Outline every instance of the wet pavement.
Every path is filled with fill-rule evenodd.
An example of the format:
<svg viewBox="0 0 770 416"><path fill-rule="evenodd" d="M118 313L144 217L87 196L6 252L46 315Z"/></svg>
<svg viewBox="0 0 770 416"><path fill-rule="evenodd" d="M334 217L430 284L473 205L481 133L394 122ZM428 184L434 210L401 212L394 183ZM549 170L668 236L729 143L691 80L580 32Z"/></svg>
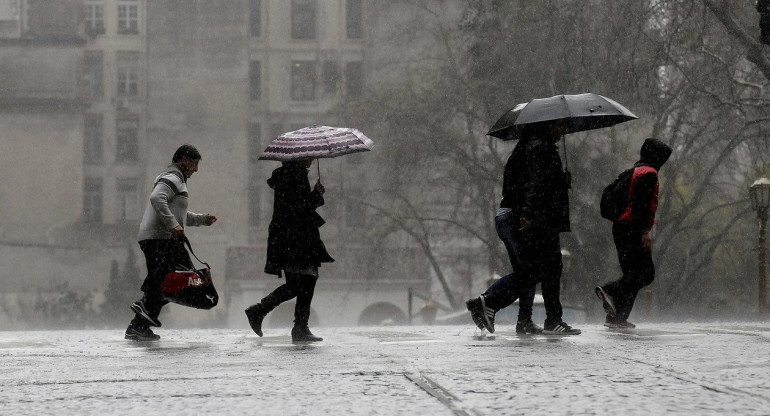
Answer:
<svg viewBox="0 0 770 416"><path fill-rule="evenodd" d="M500 326L495 335L482 337L472 326L441 326L320 328L313 331L326 339L315 345L292 346L288 329L267 329L264 339L243 330L156 330L164 339L154 342L123 341L121 331L0 332L0 415L98 415L126 414L207 415L483 415L550 414L643 415L666 414L717 415L770 415L770 323L713 323L705 324L643 324L634 330L614 332L598 325L584 325L582 336L517 336L511 326Z"/></svg>

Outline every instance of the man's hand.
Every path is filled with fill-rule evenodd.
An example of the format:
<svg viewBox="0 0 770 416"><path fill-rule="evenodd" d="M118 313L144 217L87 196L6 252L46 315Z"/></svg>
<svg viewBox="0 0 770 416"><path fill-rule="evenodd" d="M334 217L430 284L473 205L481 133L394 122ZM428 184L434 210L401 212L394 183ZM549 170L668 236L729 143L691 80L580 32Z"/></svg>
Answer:
<svg viewBox="0 0 770 416"><path fill-rule="evenodd" d="M322 194L326 193L325 192L325 188L321 182L319 178L314 187L315 190Z"/></svg>
<svg viewBox="0 0 770 416"><path fill-rule="evenodd" d="M212 225L214 223L217 221L217 217L215 215L208 213L205 216L204 220L204 224L208 226Z"/></svg>
<svg viewBox="0 0 770 416"><path fill-rule="evenodd" d="M184 229L180 224L173 229L171 231L173 238L180 240L183 240L186 236L184 230Z"/></svg>
<svg viewBox="0 0 770 416"><path fill-rule="evenodd" d="M641 241L644 248L648 250L651 250L652 244L652 236L650 232L649 232L642 234L642 238Z"/></svg>

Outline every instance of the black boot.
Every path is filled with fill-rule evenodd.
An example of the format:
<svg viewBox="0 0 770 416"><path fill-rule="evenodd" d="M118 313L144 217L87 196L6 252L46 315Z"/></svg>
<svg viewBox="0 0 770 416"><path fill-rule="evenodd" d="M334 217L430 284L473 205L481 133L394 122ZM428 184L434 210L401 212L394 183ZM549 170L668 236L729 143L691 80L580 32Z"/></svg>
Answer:
<svg viewBox="0 0 770 416"><path fill-rule="evenodd" d="M268 312L260 303L248 307L245 311L250 326L253 330L258 336L262 337L263 335L261 327L263 320Z"/></svg>
<svg viewBox="0 0 770 416"><path fill-rule="evenodd" d="M318 342L323 340L323 338L315 336L309 329L308 326L297 326L295 325L292 329L291 336L292 334L292 343L305 343Z"/></svg>
<svg viewBox="0 0 770 416"><path fill-rule="evenodd" d="M324 339L311 333L308 326L311 310L311 304L314 293L315 284L317 278L314 276L302 275L300 276L292 276L291 280L297 289L297 298L295 308L295 313L294 326L292 330L292 343L299 343L318 342Z"/></svg>
<svg viewBox="0 0 770 416"><path fill-rule="evenodd" d="M261 337L263 336L261 325L266 315L282 303L296 296L295 291L291 285L285 284L275 289L275 290L266 296L257 304L251 306L245 310L249 323L254 332Z"/></svg>

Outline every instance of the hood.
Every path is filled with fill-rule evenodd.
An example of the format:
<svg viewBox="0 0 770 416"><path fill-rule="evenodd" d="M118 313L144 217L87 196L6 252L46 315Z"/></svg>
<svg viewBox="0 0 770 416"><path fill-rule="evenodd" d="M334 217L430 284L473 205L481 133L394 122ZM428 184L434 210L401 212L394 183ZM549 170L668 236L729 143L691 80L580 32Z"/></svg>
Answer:
<svg viewBox="0 0 770 416"><path fill-rule="evenodd" d="M644 142L641 148L639 162L650 166L658 170L662 167L662 166L669 158L672 152L672 148L658 139L652 138L648 138Z"/></svg>
<svg viewBox="0 0 770 416"><path fill-rule="evenodd" d="M306 178L309 171L305 167L298 163L285 163L281 166L273 171L271 177L267 179L267 183L270 188L274 189L281 184L290 181L297 181L296 177L302 178Z"/></svg>

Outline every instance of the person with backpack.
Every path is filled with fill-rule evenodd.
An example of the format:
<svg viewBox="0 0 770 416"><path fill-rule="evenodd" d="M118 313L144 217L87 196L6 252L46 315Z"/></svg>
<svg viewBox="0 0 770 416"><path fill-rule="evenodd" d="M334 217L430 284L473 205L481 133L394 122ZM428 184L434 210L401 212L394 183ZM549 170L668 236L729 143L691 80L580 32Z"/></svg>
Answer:
<svg viewBox="0 0 770 416"><path fill-rule="evenodd" d="M652 257L652 233L658 202L659 184L658 173L663 164L669 159L673 149L660 140L648 137L643 143L640 153L640 159L633 168L621 173L615 181L606 187L602 195L601 206L601 215L613 222L612 232L622 273L620 278L595 288L595 293L602 302L606 314L605 327L622 329L635 327L628 319L634 304L638 291L652 283L656 274Z"/></svg>
<svg viewBox="0 0 770 416"><path fill-rule="evenodd" d="M184 226L211 226L218 218L211 214L197 214L187 210L189 198L188 194L187 181L197 170L201 155L193 145L185 144L178 148L172 158L172 164L157 176L139 228L138 238L140 247L146 259L147 275L141 287L144 296L129 306L135 315L126 330L125 338L129 340L144 341L158 340L160 336L153 333L149 326L160 327L161 323L158 319L161 310L168 302L161 293L161 286L167 274L180 266L193 270L193 264L183 242L186 238Z"/></svg>
<svg viewBox="0 0 770 416"><path fill-rule="evenodd" d="M513 273L505 276L489 287L481 296L465 302L472 318L479 328L494 332L494 317L496 312L519 299L520 303L516 332L520 334L531 334L576 335L581 333L580 329L573 328L562 320L562 306L560 302L560 281L562 270L562 258L559 233L570 231L568 190L570 186L570 174L563 170L557 144L563 134L563 127L557 122L544 127L531 129L523 134L507 161L503 176L503 197L494 221L498 235L505 245L513 268ZM540 282L547 316L542 329L534 324L531 317L536 284Z"/></svg>

